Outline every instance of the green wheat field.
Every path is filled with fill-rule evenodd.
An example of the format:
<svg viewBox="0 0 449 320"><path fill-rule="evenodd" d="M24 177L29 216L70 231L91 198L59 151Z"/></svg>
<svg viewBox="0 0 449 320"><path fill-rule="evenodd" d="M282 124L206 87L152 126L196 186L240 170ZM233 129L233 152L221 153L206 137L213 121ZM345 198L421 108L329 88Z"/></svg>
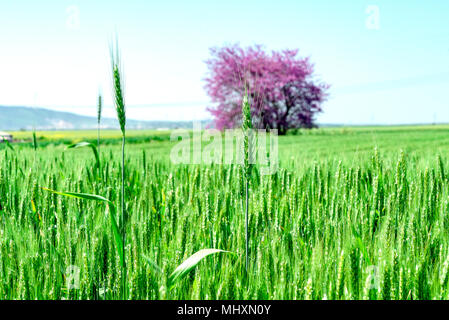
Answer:
<svg viewBox="0 0 449 320"><path fill-rule="evenodd" d="M59 191L100 195L120 207L121 177L121 148L120 131L103 133L98 164L91 148L65 148L68 144L83 141L96 143L96 132L37 132L37 149L33 148L31 132L14 133L26 142L0 145L0 299L120 299L124 297L131 299L449 299L449 126L435 126L322 128L279 137L279 169L273 176L261 176L254 169L249 189L249 265L245 271L245 220L243 173L240 165L175 165L170 162L170 132L128 131L125 159L125 199L126 215L124 256L126 268L126 286L122 287L123 271L110 222L111 206L101 202L63 196L49 192L45 188ZM208 247L232 252L210 255L178 281L171 281L170 275L183 261L197 251ZM74 267L79 271L79 284L75 287L69 286L67 270Z"/></svg>

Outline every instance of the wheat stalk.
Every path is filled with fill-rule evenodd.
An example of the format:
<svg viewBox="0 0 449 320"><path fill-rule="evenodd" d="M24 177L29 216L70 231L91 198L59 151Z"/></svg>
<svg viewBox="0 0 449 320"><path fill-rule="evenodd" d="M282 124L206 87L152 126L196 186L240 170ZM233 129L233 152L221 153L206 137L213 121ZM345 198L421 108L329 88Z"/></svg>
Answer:
<svg viewBox="0 0 449 320"><path fill-rule="evenodd" d="M33 139L33 147L34 151L37 151L38 146L37 141L37 137L35 127L33 127L32 135Z"/></svg>
<svg viewBox="0 0 449 320"><path fill-rule="evenodd" d="M126 114L124 96L123 87L123 83L121 65L120 56L117 47L115 54L113 49L111 49L112 68L113 84L115 106L120 127L123 137L125 136L126 130L125 132L126 126Z"/></svg>
<svg viewBox="0 0 449 320"><path fill-rule="evenodd" d="M252 166L251 161L252 139L252 131L253 127L251 117L251 113L247 90L245 90L245 94L243 98L242 105L242 114L243 116L242 129L244 136L244 160L243 167L245 183L245 252L246 262L245 266L247 272L249 263L248 258L248 226L249 204L249 195L248 191L251 172Z"/></svg>
<svg viewBox="0 0 449 320"><path fill-rule="evenodd" d="M122 241L124 245L122 249L123 250L122 254L125 258L125 242L126 230L125 226L126 222L125 215L125 193L124 189L125 173L125 156L126 126L126 115L124 98L123 93L122 73L121 68L120 58L118 50L118 46L116 43L116 52L111 48L112 73L113 79L113 86L115 106L120 127L122 134L122 147L121 170L121 229ZM124 258L124 262L122 270L122 289L123 293L122 297L126 300L126 262Z"/></svg>
<svg viewBox="0 0 449 320"><path fill-rule="evenodd" d="M97 112L97 148L99 152L100 150L100 126L101 122L102 106L102 96L100 93L98 97Z"/></svg>

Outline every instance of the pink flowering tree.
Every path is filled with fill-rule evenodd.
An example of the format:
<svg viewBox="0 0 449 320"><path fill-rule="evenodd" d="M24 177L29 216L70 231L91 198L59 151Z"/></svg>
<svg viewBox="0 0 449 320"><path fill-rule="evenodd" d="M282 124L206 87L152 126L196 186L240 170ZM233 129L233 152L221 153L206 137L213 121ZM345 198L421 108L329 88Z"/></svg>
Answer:
<svg viewBox="0 0 449 320"><path fill-rule="evenodd" d="M235 45L221 48L215 48L211 49L212 58L206 61L209 69L205 88L215 106L207 109L214 117L216 129L221 129L237 127L241 124L241 102L246 89L250 98L252 118L256 127L267 129L278 129L279 134L283 136L290 128L311 128L315 126L315 115L322 111L321 106L327 96L328 85L315 80L313 76L313 67L308 58L301 58L297 57L298 50L285 50L268 54L259 46L251 47L244 49Z"/></svg>

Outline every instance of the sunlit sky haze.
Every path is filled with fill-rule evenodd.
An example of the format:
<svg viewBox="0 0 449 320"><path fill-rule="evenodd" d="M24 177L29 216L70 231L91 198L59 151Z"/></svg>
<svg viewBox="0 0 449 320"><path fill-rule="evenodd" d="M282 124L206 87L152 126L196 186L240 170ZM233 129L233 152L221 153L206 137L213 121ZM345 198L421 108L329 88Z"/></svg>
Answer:
<svg viewBox="0 0 449 320"><path fill-rule="evenodd" d="M238 42L243 46L262 44L270 51L298 47L301 56L308 56L315 65L317 78L331 84L329 100L323 105L324 112L317 119L321 123L362 124L392 124L449 122L449 1L433 0L401 0L287 1L237 0L219 1L91 1L73 0L43 1L3 0L0 4L0 105L21 106L36 106L94 116L96 97L100 89L105 97L105 116L114 117L110 78L109 43L117 34L120 44L126 79L126 100L129 118L148 120L191 120L206 119L211 116L204 110L211 103L203 88L207 69L204 62L209 56L209 48Z"/></svg>

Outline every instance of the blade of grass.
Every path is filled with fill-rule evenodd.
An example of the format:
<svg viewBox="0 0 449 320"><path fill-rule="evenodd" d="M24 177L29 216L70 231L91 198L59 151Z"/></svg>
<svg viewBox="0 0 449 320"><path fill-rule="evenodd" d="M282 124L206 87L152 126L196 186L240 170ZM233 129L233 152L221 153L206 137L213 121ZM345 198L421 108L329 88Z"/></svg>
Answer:
<svg viewBox="0 0 449 320"><path fill-rule="evenodd" d="M8 148L13 151L14 151L14 147L12 145L8 140L4 140L5 143L7 148Z"/></svg>
<svg viewBox="0 0 449 320"><path fill-rule="evenodd" d="M116 209L113 203L109 200L101 196L83 193L67 192L61 192L53 190L46 188L42 188L43 190L59 195L73 198L103 202L107 204L110 211L109 213L114 240L116 245L116 249L120 259L121 266L124 267L123 243L119 229L115 217L116 213Z"/></svg>
<svg viewBox="0 0 449 320"><path fill-rule="evenodd" d="M98 151L96 146L93 144L89 142L78 142L80 143L73 144L66 147L66 149L72 149L86 147L90 147L92 150L94 154L96 162L96 165L99 170L100 166L100 160Z"/></svg>
<svg viewBox="0 0 449 320"><path fill-rule="evenodd" d="M175 283L179 281L191 271L203 260L208 256L213 254L220 253L233 253L228 251L217 249L202 249L192 255L188 258L173 271L169 278L169 287L172 288L175 284Z"/></svg>

